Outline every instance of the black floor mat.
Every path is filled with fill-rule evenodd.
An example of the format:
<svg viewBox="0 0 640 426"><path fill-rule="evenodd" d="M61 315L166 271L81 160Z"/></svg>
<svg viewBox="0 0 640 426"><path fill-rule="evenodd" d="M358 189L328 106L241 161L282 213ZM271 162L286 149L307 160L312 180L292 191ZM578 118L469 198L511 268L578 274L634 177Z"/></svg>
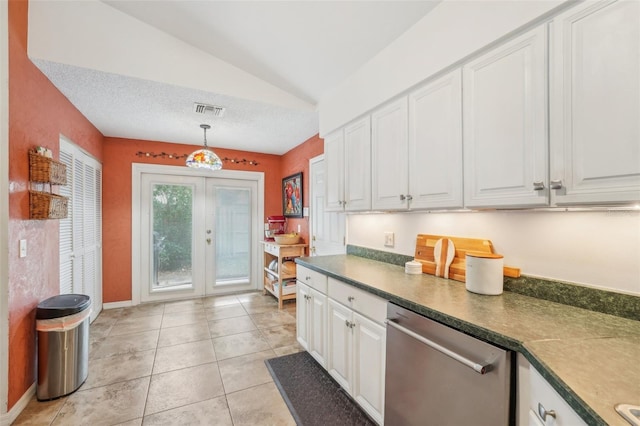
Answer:
<svg viewBox="0 0 640 426"><path fill-rule="evenodd" d="M298 426L319 426L376 425L344 391L340 386L315 360L308 352L300 352L266 360L265 362L278 388L289 408Z"/></svg>

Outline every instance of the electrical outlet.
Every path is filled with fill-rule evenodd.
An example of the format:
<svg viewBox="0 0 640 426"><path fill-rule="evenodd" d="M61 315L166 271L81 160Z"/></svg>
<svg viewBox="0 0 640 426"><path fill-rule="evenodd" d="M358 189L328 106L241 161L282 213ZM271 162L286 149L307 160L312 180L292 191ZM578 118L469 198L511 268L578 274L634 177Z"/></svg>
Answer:
<svg viewBox="0 0 640 426"><path fill-rule="evenodd" d="M394 245L394 233L392 232L385 232L384 235L385 239L384 242L384 246L389 247L393 247Z"/></svg>
<svg viewBox="0 0 640 426"><path fill-rule="evenodd" d="M19 240L19 257L22 258L26 257L27 255L27 241L26 239L23 239Z"/></svg>

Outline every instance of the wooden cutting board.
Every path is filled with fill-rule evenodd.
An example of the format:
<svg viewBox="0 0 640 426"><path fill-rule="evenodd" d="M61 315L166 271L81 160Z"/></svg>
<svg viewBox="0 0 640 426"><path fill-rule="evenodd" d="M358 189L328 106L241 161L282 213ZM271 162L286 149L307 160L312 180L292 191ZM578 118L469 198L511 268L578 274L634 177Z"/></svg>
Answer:
<svg viewBox="0 0 640 426"><path fill-rule="evenodd" d="M434 250L437 242L441 239L448 239L452 241L455 248L455 255L451 263L449 270L449 278L459 281L465 282L466 276L466 255L468 252L473 253L495 253L493 245L490 240L465 238L422 234L418 234L416 242L415 260L421 263L423 273L436 275L436 264L434 256ZM512 267L504 266L504 276L516 278L520 276L520 269Z"/></svg>

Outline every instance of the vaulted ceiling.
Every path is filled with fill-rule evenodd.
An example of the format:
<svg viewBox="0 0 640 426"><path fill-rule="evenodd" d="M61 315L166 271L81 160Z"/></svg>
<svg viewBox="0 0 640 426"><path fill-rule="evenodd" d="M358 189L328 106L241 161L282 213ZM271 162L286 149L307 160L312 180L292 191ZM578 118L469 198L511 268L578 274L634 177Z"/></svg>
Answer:
<svg viewBox="0 0 640 426"><path fill-rule="evenodd" d="M293 1L88 0L65 1L50 0L30 2L29 53L32 60L87 118L106 136L192 144L202 144L201 122L213 126L208 135L209 145L265 153L282 154L318 132L317 103L350 75L392 42L437 5L438 1ZM222 117L194 112L194 102L225 107Z"/></svg>

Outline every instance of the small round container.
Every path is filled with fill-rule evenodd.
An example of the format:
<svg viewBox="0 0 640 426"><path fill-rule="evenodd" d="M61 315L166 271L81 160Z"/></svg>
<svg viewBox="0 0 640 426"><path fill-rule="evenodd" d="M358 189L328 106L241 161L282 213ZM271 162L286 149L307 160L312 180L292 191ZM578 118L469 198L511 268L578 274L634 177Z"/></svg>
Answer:
<svg viewBox="0 0 640 426"><path fill-rule="evenodd" d="M422 265L420 262L414 261L410 261L405 263L405 273L415 275L422 274Z"/></svg>
<svg viewBox="0 0 640 426"><path fill-rule="evenodd" d="M466 253L466 278L465 282L467 290L474 293L486 295L500 295L503 291L503 266L504 264L502 255L485 253L472 254Z"/></svg>

